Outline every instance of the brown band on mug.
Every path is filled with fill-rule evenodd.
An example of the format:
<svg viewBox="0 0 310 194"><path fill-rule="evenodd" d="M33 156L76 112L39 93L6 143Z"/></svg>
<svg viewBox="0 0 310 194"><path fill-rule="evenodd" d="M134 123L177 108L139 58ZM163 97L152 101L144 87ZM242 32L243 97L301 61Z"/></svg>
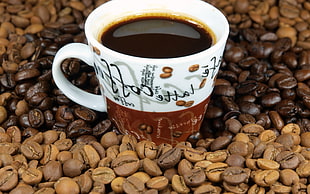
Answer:
<svg viewBox="0 0 310 194"><path fill-rule="evenodd" d="M159 145L161 143L169 143L175 145L179 142L185 141L190 135L198 131L199 131L201 123L204 117L205 112L210 99L210 96L203 101L196 105L182 110L169 112L146 112L134 110L120 105L115 103L107 98L107 101L109 116L112 120L120 132L124 134L131 134L135 136L138 140L147 139L155 142Z"/></svg>

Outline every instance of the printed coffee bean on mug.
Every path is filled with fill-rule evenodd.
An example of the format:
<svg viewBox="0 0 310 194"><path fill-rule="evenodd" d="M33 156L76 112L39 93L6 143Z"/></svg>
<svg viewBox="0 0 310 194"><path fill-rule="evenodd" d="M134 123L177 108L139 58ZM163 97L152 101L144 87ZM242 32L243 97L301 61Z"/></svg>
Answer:
<svg viewBox="0 0 310 194"><path fill-rule="evenodd" d="M87 43L83 31L85 19L93 9L106 1L80 0L75 1L65 0L60 1L42 0L5 0L0 3L0 173L0 193L89 193L93 194L104 193L254 193L310 193L310 49L310 3L305 0L275 0L259 1L241 0L207 1L222 10L229 20L231 31L213 93L200 132L191 136L186 142L181 142L175 146L168 144L157 145L149 140L139 141L133 136L120 134L106 114L88 109L72 102L54 84L51 69L54 55L63 45L73 42ZM94 70L81 61L74 59L68 59L62 63L62 71L73 84L86 91L96 94L101 94Z"/></svg>

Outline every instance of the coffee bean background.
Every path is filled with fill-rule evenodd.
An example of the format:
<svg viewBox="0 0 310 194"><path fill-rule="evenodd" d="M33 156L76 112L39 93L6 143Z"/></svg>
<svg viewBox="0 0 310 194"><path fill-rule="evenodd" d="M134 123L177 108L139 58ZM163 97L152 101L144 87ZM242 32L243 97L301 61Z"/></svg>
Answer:
<svg viewBox="0 0 310 194"><path fill-rule="evenodd" d="M0 193L93 193L274 193L310 193L310 18L310 2L306 0L238 0L208 1L223 11L229 21L231 30L214 90L200 133L194 134L186 142L182 142L175 146L164 144L157 145L149 141L138 141L132 136L119 134L105 113L97 112L76 104L69 99L55 86L51 73L51 68L54 55L63 45L73 42L87 43L83 32L85 19L93 9L105 2L104 0L1 0L0 6ZM93 69L77 59L68 59L62 65L62 69L67 78L75 85L89 92L101 94Z"/></svg>

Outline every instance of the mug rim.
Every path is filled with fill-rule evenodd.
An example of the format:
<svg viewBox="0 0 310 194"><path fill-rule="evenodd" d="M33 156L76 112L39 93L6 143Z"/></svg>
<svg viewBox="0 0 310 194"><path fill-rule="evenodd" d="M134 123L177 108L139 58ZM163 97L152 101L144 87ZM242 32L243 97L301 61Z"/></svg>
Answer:
<svg viewBox="0 0 310 194"><path fill-rule="evenodd" d="M104 3L91 12L87 18L85 22L85 33L88 43L91 47L95 47L102 51L106 54L123 59L136 61L137 60L142 61L146 61L154 63L159 63L168 62L172 63L176 61L181 61L179 60L186 61L191 60L194 58L200 58L213 53L224 47L228 38L229 34L229 24L227 19L223 13L219 9L215 7L211 4L202 0L184 0L183 2L189 1L192 3L196 1L196 3L200 3L213 9L216 13L216 14L220 16L223 23L220 25L223 25L224 31L221 37L210 47L204 50L197 53L192 54L178 57L158 58L145 57L135 56L127 54L122 53L109 48L99 42L96 37L95 38L90 28L94 21L94 17L103 9L104 9L111 4L122 2L128 2L128 0L111 0ZM209 27L213 32L216 36L216 34L211 27ZM131 2L136 1L141 1L139 0L130 0ZM140 0L143 1L154 1L152 0ZM177 0L174 2L180 2L181 0ZM159 0L155 0L154 2L158 2ZM163 2L168 0L161 0Z"/></svg>

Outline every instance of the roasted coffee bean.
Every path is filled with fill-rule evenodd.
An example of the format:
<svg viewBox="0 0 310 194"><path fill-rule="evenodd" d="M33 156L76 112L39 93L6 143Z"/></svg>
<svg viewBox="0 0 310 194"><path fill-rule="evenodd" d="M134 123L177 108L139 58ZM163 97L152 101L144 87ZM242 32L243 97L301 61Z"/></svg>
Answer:
<svg viewBox="0 0 310 194"><path fill-rule="evenodd" d="M189 161L186 159L182 159L178 164L177 169L177 173L180 175L184 175L186 173L191 171L193 167L193 164ZM172 171L173 173L171 174L177 174ZM169 170L168 168L167 170ZM171 176L170 178L172 178Z"/></svg>
<svg viewBox="0 0 310 194"><path fill-rule="evenodd" d="M64 105L60 107L57 110L55 117L56 121L63 122L68 122L73 121L74 117L72 110L68 106Z"/></svg>
<svg viewBox="0 0 310 194"><path fill-rule="evenodd" d="M143 161L142 166L145 172L152 176L158 176L162 175L162 172L160 168L155 161L152 160L148 158L144 158Z"/></svg>
<svg viewBox="0 0 310 194"><path fill-rule="evenodd" d="M27 101L31 99L31 97L37 93L41 92L44 93L49 92L50 85L45 81L41 81L33 85L28 89L26 93L25 98Z"/></svg>
<svg viewBox="0 0 310 194"><path fill-rule="evenodd" d="M185 182L183 177L178 175L174 175L172 179L172 187L174 190L175 191L178 193L189 193L190 191L190 190L187 186Z"/></svg>
<svg viewBox="0 0 310 194"><path fill-rule="evenodd" d="M204 184L200 186L195 189L194 194L198 194L209 193L219 194L221 192L221 188L219 187L214 186L210 184Z"/></svg>
<svg viewBox="0 0 310 194"><path fill-rule="evenodd" d="M104 184L107 184L111 183L116 176L114 172L111 168L105 167L97 167L99 168L95 168L92 172L92 174L91 176L94 181L101 182Z"/></svg>
<svg viewBox="0 0 310 194"><path fill-rule="evenodd" d="M231 138L230 138L226 136L221 136L217 138L213 141L212 142L210 145L211 152L212 151L214 151L219 150L225 148L226 148L227 145L231 142Z"/></svg>
<svg viewBox="0 0 310 194"><path fill-rule="evenodd" d="M247 182L247 181L249 177L249 171L246 169L239 167L229 167L225 169L221 176L222 176L223 181L224 181L231 185L236 185Z"/></svg>
<svg viewBox="0 0 310 194"><path fill-rule="evenodd" d="M290 169L284 169L280 171L280 179L283 184L287 186L290 186L298 183L300 179L298 175L294 170Z"/></svg>
<svg viewBox="0 0 310 194"><path fill-rule="evenodd" d="M174 167L180 160L181 158L181 149L176 147L174 148L173 148L161 155L158 159L158 165L162 168L166 169Z"/></svg>
<svg viewBox="0 0 310 194"><path fill-rule="evenodd" d="M79 185L73 179L66 177L61 177L55 184L55 189L56 193L60 193L63 194L67 193L78 194L80 191Z"/></svg>
<svg viewBox="0 0 310 194"><path fill-rule="evenodd" d="M107 120L103 120L97 124L97 125L93 127L92 132L93 135L96 136L100 136L104 134L104 133L108 131L112 128L112 124L110 120L106 119Z"/></svg>
<svg viewBox="0 0 310 194"><path fill-rule="evenodd" d="M279 77L276 81L277 86L281 89L290 89L295 87L296 85L297 87L297 81L294 77L290 76L282 75L284 76Z"/></svg>
<svg viewBox="0 0 310 194"><path fill-rule="evenodd" d="M258 87L258 83L257 82L253 80L248 80L250 81L246 81L241 83L237 86L237 90L236 90L238 94L247 94L253 91Z"/></svg>
<svg viewBox="0 0 310 194"><path fill-rule="evenodd" d="M281 151L276 157L276 161L280 164L281 168L286 169L294 169L299 165L300 161L298 157L294 152L288 151Z"/></svg>
<svg viewBox="0 0 310 194"><path fill-rule="evenodd" d="M29 123L31 127L37 128L43 125L44 123L44 115L40 109L33 109L29 111L28 116Z"/></svg>
<svg viewBox="0 0 310 194"><path fill-rule="evenodd" d="M214 94L217 95L230 96L234 96L235 94L235 88L231 86L221 85L217 85L219 86L215 86L214 90Z"/></svg>
<svg viewBox="0 0 310 194"><path fill-rule="evenodd" d="M191 162L196 162L204 160L206 156L206 152L202 150L203 151L192 148L186 148L183 153L185 158Z"/></svg>
<svg viewBox="0 0 310 194"><path fill-rule="evenodd" d="M157 147L155 143L150 141L144 140L146 141L141 141L136 144L135 149L139 157L139 158L143 159L144 158L155 159L155 158L157 155Z"/></svg>
<svg viewBox="0 0 310 194"><path fill-rule="evenodd" d="M69 124L66 130L68 137L77 137L81 135L88 135L92 133L92 129L85 123L85 121L79 119L74 121Z"/></svg>
<svg viewBox="0 0 310 194"><path fill-rule="evenodd" d="M270 107L274 106L281 101L281 95L279 93L275 92L271 92L263 96L261 100L262 106L266 107Z"/></svg>
<svg viewBox="0 0 310 194"><path fill-rule="evenodd" d="M283 100L277 104L275 108L276 108L277 112L282 116L287 117L293 117L296 113L297 115L297 107L293 101L291 100L286 99L284 100Z"/></svg>
<svg viewBox="0 0 310 194"><path fill-rule="evenodd" d="M79 176L84 168L84 166L83 162L77 159L72 159L74 158L66 160L63 164L63 172L65 176L72 177Z"/></svg>
<svg viewBox="0 0 310 194"><path fill-rule="evenodd" d="M218 150L210 153L206 153L206 160L213 162L222 162L226 160L227 158L228 153L227 152L226 150Z"/></svg>
<svg viewBox="0 0 310 194"><path fill-rule="evenodd" d="M28 142L24 142L21 146L21 150L22 154L26 156L29 159L41 159L42 155L43 157L43 153L44 153L42 148L39 143L38 143L34 141L26 141Z"/></svg>
<svg viewBox="0 0 310 194"><path fill-rule="evenodd" d="M267 187L270 186L276 182L279 178L279 172L275 170L258 170L260 171L256 171L254 175L254 180L256 184L263 187Z"/></svg>
<svg viewBox="0 0 310 194"><path fill-rule="evenodd" d="M235 103L232 97L222 96L221 97L221 101L223 102L223 106L226 111L232 111L237 112L239 111L239 107L236 102Z"/></svg>
<svg viewBox="0 0 310 194"><path fill-rule="evenodd" d="M223 186L225 189L226 190L229 192L236 193L246 193L249 187L247 184L243 183L237 185L233 185L226 183L228 182L223 182Z"/></svg>
<svg viewBox="0 0 310 194"><path fill-rule="evenodd" d="M235 46L229 49L229 50L225 52L224 57L227 61L229 61L233 63L237 63L238 62L242 59L243 59L246 54L246 51L241 47L237 47Z"/></svg>
<svg viewBox="0 0 310 194"><path fill-rule="evenodd" d="M252 136L257 137L264 131L264 128L260 125L252 123L250 123L245 125L239 130L242 132L248 135L248 136Z"/></svg>
<svg viewBox="0 0 310 194"><path fill-rule="evenodd" d="M245 158L242 156L238 154L232 154L228 156L225 162L229 165L227 166L231 166L244 167L245 162Z"/></svg>
<svg viewBox="0 0 310 194"><path fill-rule="evenodd" d="M257 104L250 102L242 101L244 102L240 102L239 104L240 110L242 113L249 114L255 116L259 114L260 112L260 108Z"/></svg>
<svg viewBox="0 0 310 194"><path fill-rule="evenodd" d="M108 132L106 133L102 136L100 141L101 145L105 148L111 147L111 146L119 144L120 141L117 136L114 132Z"/></svg>
<svg viewBox="0 0 310 194"><path fill-rule="evenodd" d="M127 176L131 175L137 171L139 169L140 165L139 160L137 157L129 155L126 155L122 156L115 158L116 159L112 161L111 166L115 173L120 176Z"/></svg>
<svg viewBox="0 0 310 194"><path fill-rule="evenodd" d="M44 179L47 181L56 181L63 176L63 169L61 163L58 161L49 161L48 163L43 166L42 170Z"/></svg>
<svg viewBox="0 0 310 194"><path fill-rule="evenodd" d="M261 158L257 159L257 163L256 161L258 167L261 169L268 170L275 170L279 169L280 165L278 162L272 160Z"/></svg>
<svg viewBox="0 0 310 194"><path fill-rule="evenodd" d="M239 132L242 126L242 124L236 119L232 118L225 121L225 128L229 131L235 134Z"/></svg>
<svg viewBox="0 0 310 194"><path fill-rule="evenodd" d="M1 179L0 190L3 191L8 191L14 188L18 183L18 173L16 169L15 169L11 166L7 166L0 169L0 181Z"/></svg>
<svg viewBox="0 0 310 194"><path fill-rule="evenodd" d="M132 176L130 176L124 180L122 186L123 189L125 193L141 193L145 188L145 187L144 183L141 182L139 178Z"/></svg>
<svg viewBox="0 0 310 194"><path fill-rule="evenodd" d="M16 86L16 82L14 76L14 74L10 73L5 73L7 74L0 75L0 84L5 88L11 89L15 87Z"/></svg>
<svg viewBox="0 0 310 194"><path fill-rule="evenodd" d="M196 168L197 169L193 169L188 172L187 172L183 175L184 179L184 182L187 184L185 185L192 186L198 186L200 185L205 181L206 177L205 173L202 169Z"/></svg>
<svg viewBox="0 0 310 194"><path fill-rule="evenodd" d="M222 179L221 175L228 166L226 163L216 162L218 163L213 163L207 166L206 171L205 170L206 174L206 175L209 180L213 182L220 182Z"/></svg>
<svg viewBox="0 0 310 194"><path fill-rule="evenodd" d="M168 186L169 182L167 178L163 176L158 176L154 177L150 179L146 182L146 186L151 189L155 189L155 190L159 191L163 190Z"/></svg>
<svg viewBox="0 0 310 194"><path fill-rule="evenodd" d="M80 106L76 108L75 108L73 112L77 117L85 121L89 122L93 122L96 118L97 116L95 112L87 108Z"/></svg>
<svg viewBox="0 0 310 194"><path fill-rule="evenodd" d="M43 175L41 171L39 169L33 168L31 168L31 167L27 169L23 172L21 176L22 176L22 180L27 184L32 185L40 183L42 179Z"/></svg>

